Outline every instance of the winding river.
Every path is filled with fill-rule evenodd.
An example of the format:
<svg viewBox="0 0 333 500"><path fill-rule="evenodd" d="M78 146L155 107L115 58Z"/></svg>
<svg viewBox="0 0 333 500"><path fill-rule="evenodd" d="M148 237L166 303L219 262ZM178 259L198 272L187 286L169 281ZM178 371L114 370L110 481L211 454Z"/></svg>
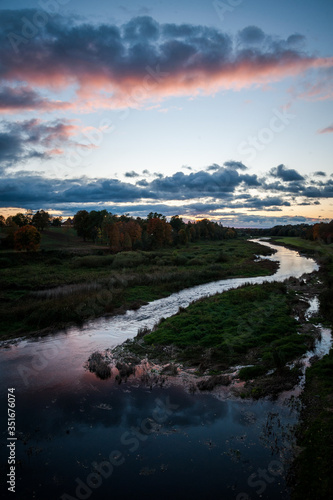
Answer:
<svg viewBox="0 0 333 500"><path fill-rule="evenodd" d="M222 401L205 394L189 394L179 386L148 389L134 380L117 386L112 379L101 381L82 367L93 351L109 348L135 336L140 326L152 327L160 318L171 316L194 300L249 283L283 280L291 276L299 277L319 269L314 260L306 258L291 250L260 241L277 251L270 259L280 262L279 269L274 275L267 277L227 279L187 289L120 316L95 320L81 328L73 328L40 338L18 340L13 346L3 343L0 350L1 398L1 448L2 480L8 455L7 440L7 389L14 386L16 398L16 484L17 498L42 500L107 499L119 496L124 499L134 498L157 499L227 499L246 500L251 498L288 499L289 495L285 482L285 475L291 454L291 431L298 414L282 401L241 401L230 398ZM1 484L1 493L6 492L6 486Z"/></svg>

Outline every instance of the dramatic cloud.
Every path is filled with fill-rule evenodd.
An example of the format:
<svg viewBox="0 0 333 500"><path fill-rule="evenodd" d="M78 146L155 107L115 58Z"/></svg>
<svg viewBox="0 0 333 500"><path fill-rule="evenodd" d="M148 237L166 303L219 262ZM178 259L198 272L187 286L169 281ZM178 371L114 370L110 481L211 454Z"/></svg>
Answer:
<svg viewBox="0 0 333 500"><path fill-rule="evenodd" d="M277 168L272 169L270 173L275 177L279 178L286 182L299 181L305 180L303 179L305 178L296 171L296 170L292 169L288 169L283 165L282 164L276 167Z"/></svg>
<svg viewBox="0 0 333 500"><path fill-rule="evenodd" d="M236 187L243 185L250 187L260 186L257 175L239 174L235 168L225 167L220 167L216 170L214 169L211 174L206 171L202 171L186 174L182 172L178 172L172 176L159 178L152 181L149 186L152 190L165 199L169 196L169 199L184 199L207 196L213 196L226 197L235 191Z"/></svg>
<svg viewBox="0 0 333 500"><path fill-rule="evenodd" d="M240 89L254 85L259 86L303 73L311 69L330 69L333 65L333 58L322 58L308 54L300 47L304 41L302 35L292 35L285 40L266 35L260 28L253 26L244 29L234 39L228 34L214 28L190 25L160 24L149 16L137 17L122 26L106 24L97 26L89 23L79 24L77 20L53 16L43 23L34 10L3 11L0 23L0 75L4 85L1 102L3 109L29 109L34 101L39 108L69 107L68 103L47 100L37 96L35 90L76 89L77 100L76 105L83 109L129 107L139 107L143 101L178 95L194 95L200 92L211 93L223 89Z"/></svg>
<svg viewBox="0 0 333 500"><path fill-rule="evenodd" d="M131 172L126 172L125 175L125 177L130 178L140 177L139 176L139 174L133 171L129 171Z"/></svg>
<svg viewBox="0 0 333 500"><path fill-rule="evenodd" d="M75 147L81 150L91 149L97 146L91 142L87 144L74 140L73 136L77 135L80 131L79 127L70 120L56 120L47 122L43 122L38 119L32 119L19 122L14 122L4 121L0 122L0 168L17 166L17 163L26 161L32 158L38 158L46 160L55 157L63 155L65 147ZM90 138L87 134L86 140Z"/></svg>
<svg viewBox="0 0 333 500"><path fill-rule="evenodd" d="M322 171L318 171L313 174L313 175L321 177L326 177L326 173Z"/></svg>
<svg viewBox="0 0 333 500"><path fill-rule="evenodd" d="M219 217L225 209L234 210L277 211L284 207L296 206L302 203L318 204L318 198L333 198L333 178L323 182L321 176L317 181L313 180L295 181L284 183L277 181L270 184L255 175L244 174L241 166L239 172L233 168L223 166L209 173L205 170L187 173L179 172L171 176L162 176L152 180L142 179L135 184L112 178L96 179L81 177L69 179L48 179L41 175L28 175L23 171L0 178L0 206L21 206L27 208L38 209L43 206L63 209L75 206L90 209L91 205L111 208L116 212L128 212L139 215L149 207L168 215L178 213L189 216L208 215ZM12 159L19 150L22 157L26 154L21 144L21 151L17 145L7 140L7 151L3 146L4 142L0 135L0 145L2 149L2 157ZM28 139L33 143L40 141L48 144L53 141L51 132L46 133L43 129ZM18 136L13 134L12 141ZM268 191L275 194L267 195ZM28 121L25 128L29 128Z"/></svg>
<svg viewBox="0 0 333 500"><path fill-rule="evenodd" d="M5 112L9 112L38 110L51 111L57 109L68 109L72 105L68 103L59 101L54 101L43 98L36 92L29 87L26 86L22 87L13 88L6 86L0 87L0 111Z"/></svg>

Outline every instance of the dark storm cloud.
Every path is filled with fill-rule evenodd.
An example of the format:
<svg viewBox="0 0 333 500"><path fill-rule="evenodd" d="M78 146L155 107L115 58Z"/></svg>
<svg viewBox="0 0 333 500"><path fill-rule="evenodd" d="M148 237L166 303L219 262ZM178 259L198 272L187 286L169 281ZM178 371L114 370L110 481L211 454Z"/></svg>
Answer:
<svg viewBox="0 0 333 500"><path fill-rule="evenodd" d="M270 197L263 199L253 198L247 201L243 206L245 206L258 209L260 208L269 207L276 206L274 207L283 206L291 206L291 203L279 197Z"/></svg>
<svg viewBox="0 0 333 500"><path fill-rule="evenodd" d="M50 122L42 122L37 119L32 119L19 122L14 122L4 121L0 122L0 168L10 167L33 158L38 158L47 159L54 154L60 154L60 148L71 143L70 137L75 133L77 127L67 120L57 120Z"/></svg>
<svg viewBox="0 0 333 500"><path fill-rule="evenodd" d="M286 168L286 167L282 164L271 170L271 175L275 177L279 178L286 182L299 181L303 181L304 177L295 170Z"/></svg>
<svg viewBox="0 0 333 500"><path fill-rule="evenodd" d="M125 177L130 178L140 177L139 176L139 174L132 170L133 171L127 172L125 173Z"/></svg>
<svg viewBox="0 0 333 500"><path fill-rule="evenodd" d="M255 26L248 26L239 32L238 37L239 41L244 44L246 45L259 44L263 42L265 40L266 36L264 32L259 28Z"/></svg>
<svg viewBox="0 0 333 500"><path fill-rule="evenodd" d="M24 87L12 88L8 86L4 86L0 88L0 111L8 112L37 110L40 109L47 111L51 111L54 109L71 107L68 103L53 101L41 97L37 92L26 86Z"/></svg>
<svg viewBox="0 0 333 500"><path fill-rule="evenodd" d="M118 210L144 216L143 211L159 211L168 215L178 213L190 215L205 214L219 215L219 211L227 209L268 210L277 210L281 207L288 207L301 202L314 204L314 199L333 197L333 178L324 183L321 176L319 182L311 181L268 182L255 175L249 175L238 169L223 166L211 171L203 170L196 172L177 172L170 176L161 176L152 180L142 179L134 183L126 182L110 178L94 179L86 177L80 177L73 179L48 179L39 174L28 175L24 172L16 172L0 178L0 197L2 206L22 206L35 209L45 205L55 207L86 206L109 204L122 204ZM35 147L37 143L52 146L62 132L66 136L60 122L48 126L28 121L20 124L12 125L11 135L4 137L0 136L0 151L4 163L11 161L19 153L23 157L28 154L40 154ZM22 129L28 132L26 136L31 145L30 152L24 149L20 134ZM130 173L129 178L137 176Z"/></svg>
<svg viewBox="0 0 333 500"><path fill-rule="evenodd" d="M247 168L242 162L236 161L228 161L224 163L224 167L225 166L229 168L233 168L237 170L237 169L242 170L247 170Z"/></svg>
<svg viewBox="0 0 333 500"><path fill-rule="evenodd" d="M318 171L316 172L312 175L326 177L327 174L325 172L321 171Z"/></svg>
<svg viewBox="0 0 333 500"><path fill-rule="evenodd" d="M205 196L225 196L234 192L236 188L242 184L249 186L259 186L260 184L256 175L239 174L236 170L221 166L218 170L214 170L211 174L206 171L202 171L186 174L182 172L178 172L172 176L155 179L150 183L150 187L154 192L159 193L164 197L169 195L170 199L177 198L184 199Z"/></svg>
<svg viewBox="0 0 333 500"><path fill-rule="evenodd" d="M0 21L0 76L6 89L2 97L3 106L24 109L35 103L35 107L70 106L60 101L50 103L36 95L37 89L64 89L76 86L78 100L82 106L121 107L130 105L133 89L140 89L141 95L135 101L182 94L187 95L199 90L214 92L218 89L232 88L237 89L278 80L301 73L311 68L327 67L332 65L329 59L322 59L309 55L298 47L303 35L293 35L284 40L265 34L259 27L251 26L244 29L234 38L218 29L206 26L185 24L160 24L150 16L135 17L122 26L107 23L99 25L88 23L73 17L50 16L45 11L27 10L3 11ZM18 81L23 88L17 89Z"/></svg>
<svg viewBox="0 0 333 500"><path fill-rule="evenodd" d="M18 177L7 177L0 180L0 197L2 206L9 206L15 204L30 205L38 201L39 205L44 203L51 204L105 202L131 202L146 197L154 199L155 195L150 191L141 189L128 183L123 183L115 179L90 179L82 178L67 180L46 179L41 176L25 176L21 175Z"/></svg>

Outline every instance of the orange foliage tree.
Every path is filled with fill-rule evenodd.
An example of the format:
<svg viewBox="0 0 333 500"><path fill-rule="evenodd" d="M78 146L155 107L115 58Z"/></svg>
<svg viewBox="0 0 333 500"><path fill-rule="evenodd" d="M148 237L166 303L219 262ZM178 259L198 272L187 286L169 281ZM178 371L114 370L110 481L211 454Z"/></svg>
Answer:
<svg viewBox="0 0 333 500"><path fill-rule="evenodd" d="M35 227L27 225L20 228L14 233L14 248L19 251L23 250L28 251L37 251L39 247L41 239L41 235Z"/></svg>
<svg viewBox="0 0 333 500"><path fill-rule="evenodd" d="M161 247L168 244L172 244L172 226L163 219L158 217L154 217L149 219L147 227L147 233L152 239L152 243L153 247Z"/></svg>

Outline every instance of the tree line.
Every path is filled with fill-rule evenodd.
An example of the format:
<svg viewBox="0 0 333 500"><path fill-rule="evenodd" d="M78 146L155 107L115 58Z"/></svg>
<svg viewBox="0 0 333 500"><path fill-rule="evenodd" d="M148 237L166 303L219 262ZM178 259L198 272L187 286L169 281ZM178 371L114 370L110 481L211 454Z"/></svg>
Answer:
<svg viewBox="0 0 333 500"><path fill-rule="evenodd" d="M229 238L235 238L237 234L235 229L224 227L216 222L205 219L194 222L186 222L178 215L171 216L169 223L164 215L156 212L150 212L146 218L136 217L131 217L127 214L121 216L109 213L105 210L99 211L92 211L80 210L74 215L73 225L78 235L84 239L110 246L111 250L115 252L126 250L147 250L180 244L185 244L191 241L208 240L219 240Z"/></svg>
<svg viewBox="0 0 333 500"><path fill-rule="evenodd" d="M82 237L84 241L91 241L95 244L107 245L114 252L142 249L148 250L180 244L184 245L191 241L228 239L237 237L237 231L233 228L225 227L216 222L204 219L193 222L186 222L178 215L173 215L168 222L165 215L155 212L150 212L146 218L136 217L131 217L127 214L123 215L118 215L107 212L107 210L95 211L80 210L69 220L79 237ZM38 249L40 238L40 232L49 227L60 227L62 223L62 217L52 217L47 211L39 210L34 214L30 211L5 218L0 215L0 227L4 227L7 235L2 241L2 248L10 248L32 250Z"/></svg>
<svg viewBox="0 0 333 500"><path fill-rule="evenodd" d="M255 236L281 236L298 237L313 241L321 241L324 243L329 244L333 242L333 220L327 223L322 222L311 225L309 224L285 225L277 225L271 228L263 229L245 229L240 231L241 234Z"/></svg>

